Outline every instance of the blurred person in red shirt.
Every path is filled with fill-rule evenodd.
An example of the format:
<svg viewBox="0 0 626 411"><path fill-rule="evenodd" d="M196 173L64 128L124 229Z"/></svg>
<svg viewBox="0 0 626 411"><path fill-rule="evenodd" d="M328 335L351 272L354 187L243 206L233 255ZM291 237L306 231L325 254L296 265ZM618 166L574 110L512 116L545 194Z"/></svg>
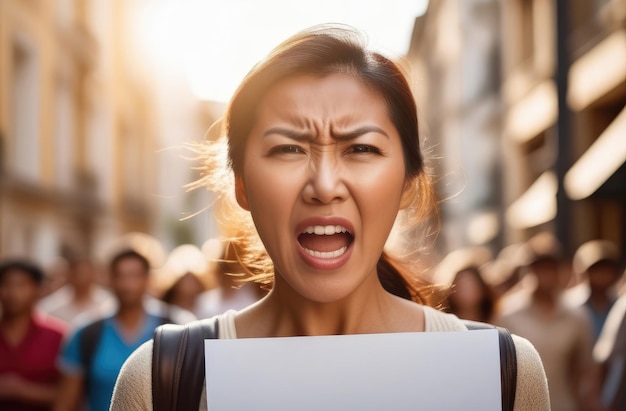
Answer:
<svg viewBox="0 0 626 411"><path fill-rule="evenodd" d="M38 411L49 410L57 394L60 375L56 363L66 328L65 323L51 317L35 314L35 306L44 277L43 271L35 265L25 260L8 260L0 263L0 303L1 307L0 320L0 411Z"/></svg>

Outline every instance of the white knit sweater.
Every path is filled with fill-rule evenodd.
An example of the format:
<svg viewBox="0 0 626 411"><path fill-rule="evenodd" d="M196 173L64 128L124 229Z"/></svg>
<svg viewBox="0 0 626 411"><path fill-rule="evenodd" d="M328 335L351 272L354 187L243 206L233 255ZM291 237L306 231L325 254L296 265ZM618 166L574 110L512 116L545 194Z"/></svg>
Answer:
<svg viewBox="0 0 626 411"><path fill-rule="evenodd" d="M128 359L122 368L115 387L111 407L111 411L146 410L152 410L151 372L152 352L152 341L148 341L136 350ZM547 381L541 360L535 348L525 339L515 335L513 337L516 348L518 371L515 404L515 411L550 411ZM466 331L465 325L455 316L424 306L425 332ZM230 311L218 317L219 325L219 338L236 338L235 319L236 311ZM206 399L204 389L200 405L199 411L206 411Z"/></svg>

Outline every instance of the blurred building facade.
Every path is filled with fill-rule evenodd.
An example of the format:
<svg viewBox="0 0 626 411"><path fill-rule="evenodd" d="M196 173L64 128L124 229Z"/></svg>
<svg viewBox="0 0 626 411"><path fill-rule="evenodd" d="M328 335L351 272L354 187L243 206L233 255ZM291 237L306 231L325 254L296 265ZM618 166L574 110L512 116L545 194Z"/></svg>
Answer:
<svg viewBox="0 0 626 411"><path fill-rule="evenodd" d="M129 232L139 232L172 237L163 240L171 244L190 240L188 235L178 241L175 227L170 226L169 221L181 217L181 210L170 210L171 217L161 217L160 193L168 191L162 187L177 187L176 195L184 195L184 184L193 180L189 163L187 176L173 180L156 154L162 147L161 133L163 106L159 105L158 92L152 87L144 65L137 64L129 22L132 10L139 1L61 0L2 0L0 5L0 256L28 255L46 265L56 257L75 253L89 255L96 253L120 235ZM196 122L206 129L211 121L197 105L191 112Z"/></svg>
<svg viewBox="0 0 626 411"><path fill-rule="evenodd" d="M505 169L504 205L508 206L506 217L509 238L518 239L541 229L558 230L559 226L567 227L560 241L571 251L587 239L604 238L616 242L626 252L626 92L626 0L589 0L577 2L562 2L562 7L556 7L554 1L543 0L519 1L502 2L502 26L509 28L503 33L502 54L502 96L505 104L503 138L507 141L503 154L510 166ZM560 192L562 201L556 201ZM560 38L562 50L558 50Z"/></svg>
<svg viewBox="0 0 626 411"><path fill-rule="evenodd" d="M422 119L420 128L428 151L426 155L431 161L441 203L442 230L439 247L442 254L469 244L498 244L501 240L500 186L498 182L502 167L500 155L501 133L501 97L499 91L499 17L497 0L430 0L426 14L417 18L407 58L411 66L419 113Z"/></svg>
<svg viewBox="0 0 626 411"><path fill-rule="evenodd" d="M424 118L427 146L433 146L432 157L443 159L435 165L444 222L442 252L473 244L489 245L497 250L508 244L527 239L540 230L559 231L559 227L566 227L569 234L562 240L570 251L588 239L605 238L614 241L626 251L626 51L626 0L590 0L562 3L567 13L565 25L557 26L557 2L550 0L431 0L426 14L417 19L408 57L413 69L420 110ZM557 60L559 52L557 39L561 39L565 57L561 71ZM559 93L563 93L563 104L559 110ZM567 128L562 126L559 134L560 121L567 121Z"/></svg>

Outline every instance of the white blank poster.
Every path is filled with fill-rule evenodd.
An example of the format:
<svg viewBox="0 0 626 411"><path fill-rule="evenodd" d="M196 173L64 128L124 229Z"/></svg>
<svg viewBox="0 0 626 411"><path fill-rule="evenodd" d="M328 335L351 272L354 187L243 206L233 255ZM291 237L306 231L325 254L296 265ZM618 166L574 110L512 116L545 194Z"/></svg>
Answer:
<svg viewBox="0 0 626 411"><path fill-rule="evenodd" d="M496 330L478 330L467 332L434 332L250 339L205 340L207 399L209 411L238 410L501 410L501 396L498 334Z"/></svg>

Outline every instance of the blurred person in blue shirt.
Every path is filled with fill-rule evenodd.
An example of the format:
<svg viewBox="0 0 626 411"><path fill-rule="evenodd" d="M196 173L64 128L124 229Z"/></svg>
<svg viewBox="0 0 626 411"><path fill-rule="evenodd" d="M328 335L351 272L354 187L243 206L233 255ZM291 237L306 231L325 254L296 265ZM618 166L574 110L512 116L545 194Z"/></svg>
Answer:
<svg viewBox="0 0 626 411"><path fill-rule="evenodd" d="M118 306L115 314L79 328L67 340L60 358L60 367L64 375L60 394L54 408L60 411L80 409L96 410L108 410L116 379L120 369L130 354L144 342L151 338L156 327L167 322L182 322L172 320L172 313L169 309L155 310L154 305L146 304L146 298L150 281L150 264L144 256L133 250L121 250L110 262L110 285Z"/></svg>

